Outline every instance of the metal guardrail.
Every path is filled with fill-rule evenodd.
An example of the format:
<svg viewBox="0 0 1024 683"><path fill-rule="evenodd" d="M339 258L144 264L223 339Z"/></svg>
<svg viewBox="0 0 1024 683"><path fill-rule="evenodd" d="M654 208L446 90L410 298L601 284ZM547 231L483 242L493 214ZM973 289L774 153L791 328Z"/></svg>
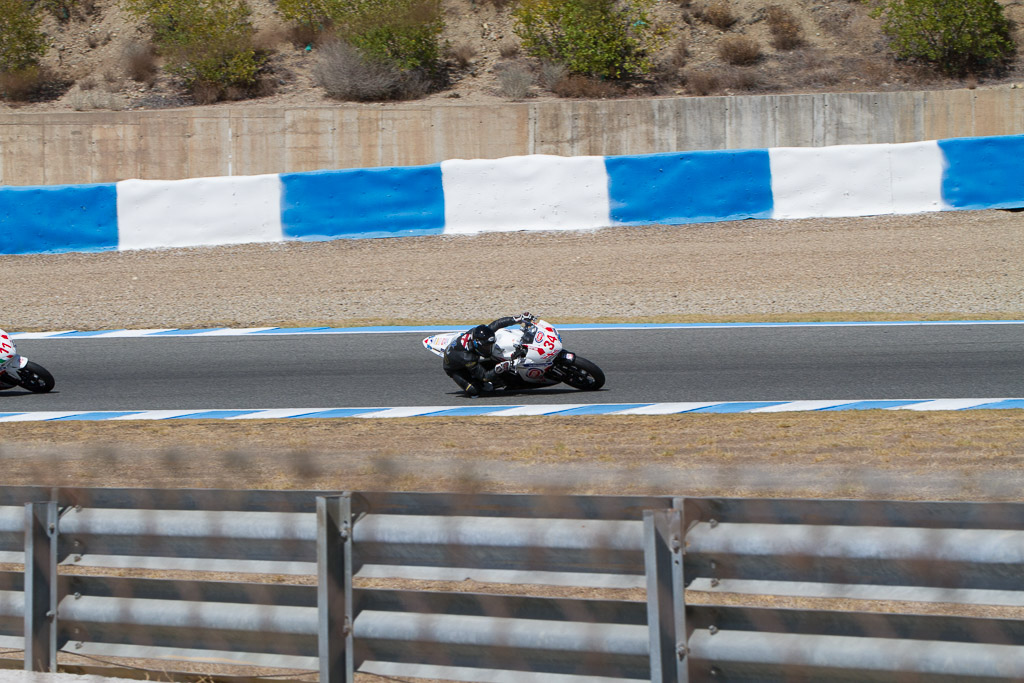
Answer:
<svg viewBox="0 0 1024 683"><path fill-rule="evenodd" d="M763 593L810 586L910 588L925 600L955 602L976 591L1020 592L1024 550L1024 504L456 494L233 491L0 487L0 551L25 563L24 571L0 571L0 644L25 650L26 670L56 670L59 653L161 660L204 660L318 673L321 681L353 681L357 672L455 680L665 681L797 679L862 680L1008 680L1024 678L1024 621L993 617L874 613L713 603L717 591L742 592L746 583ZM379 575L406 576L412 567L448 572L451 577L498 570L502 579L538 575L586 586L593 576L624 577L646 588L646 601L357 587L360 573L372 565ZM295 585L259 573L281 567L316 575L316 584ZM137 570L172 567L187 570L185 578L146 578ZM226 581L209 573L224 566L251 576ZM76 666L74 670L127 676L128 669ZM705 593L699 604L686 604L686 587Z"/></svg>

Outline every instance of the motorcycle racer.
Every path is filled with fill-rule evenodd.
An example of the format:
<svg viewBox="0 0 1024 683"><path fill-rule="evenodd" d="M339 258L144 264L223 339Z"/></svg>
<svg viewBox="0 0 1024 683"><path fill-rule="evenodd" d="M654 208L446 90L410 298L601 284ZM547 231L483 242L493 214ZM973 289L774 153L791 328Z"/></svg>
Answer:
<svg viewBox="0 0 1024 683"><path fill-rule="evenodd" d="M504 386L503 376L515 369L513 362L505 360L496 363L493 355L496 330L524 322L533 322L536 318L528 312L500 318L486 325L477 325L454 339L443 353L443 369L469 397L477 397L486 392L493 391L496 386Z"/></svg>

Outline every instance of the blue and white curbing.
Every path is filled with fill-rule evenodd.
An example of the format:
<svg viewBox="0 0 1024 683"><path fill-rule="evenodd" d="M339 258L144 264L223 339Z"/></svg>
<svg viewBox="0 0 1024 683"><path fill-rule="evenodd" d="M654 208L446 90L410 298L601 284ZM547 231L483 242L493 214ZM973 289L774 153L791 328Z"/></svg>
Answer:
<svg viewBox="0 0 1024 683"><path fill-rule="evenodd" d="M220 410L66 411L0 412L0 422L122 421L135 420L259 420L351 418L380 419L432 417L449 418L453 417L596 416L638 416L715 413L719 414L870 410L950 411L1024 409L1024 398L980 399L750 401L663 403L495 405L335 408L310 409Z"/></svg>
<svg viewBox="0 0 1024 683"><path fill-rule="evenodd" d="M94 330L90 331L64 330L37 332L14 332L9 335L16 341L32 339L95 339L194 336L309 335L356 334L433 333L464 331L468 325L436 325L356 327L306 327L292 328L270 327L232 328L173 328ZM711 323L598 323L558 324L561 331L574 331L660 329L707 329L728 328L825 327L901 326L935 326L1024 325L1024 320L937 320L933 321L861 321L813 322L733 322Z"/></svg>
<svg viewBox="0 0 1024 683"><path fill-rule="evenodd" d="M758 218L780 219L918 213L944 210L1024 207L1024 135L887 144L685 152L626 156L590 157L522 156L491 160L450 160L428 166L358 169L179 180L129 180L106 184L36 187L0 187L0 254L122 250L285 241L475 233L518 230L535 231L594 229L621 225L677 224Z"/></svg>

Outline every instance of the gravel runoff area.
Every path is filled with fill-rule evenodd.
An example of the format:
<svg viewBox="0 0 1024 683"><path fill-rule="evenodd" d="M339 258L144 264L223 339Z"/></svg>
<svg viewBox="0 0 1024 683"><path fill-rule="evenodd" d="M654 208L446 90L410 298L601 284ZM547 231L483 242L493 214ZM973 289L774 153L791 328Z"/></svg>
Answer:
<svg viewBox="0 0 1024 683"><path fill-rule="evenodd" d="M528 308L554 322L1005 318L1024 319L1024 214L999 210L865 218L734 222L540 234L520 233L234 246L121 253L0 256L6 302L2 327L10 331L170 327L339 325L480 321ZM1024 418L1019 410L924 414L866 411L857 413L636 417L353 420L6 423L1 451L7 482L128 486L530 491L657 492L693 495L810 495L919 498L1016 499L1024 481ZM0 396L3 410L14 409L13 400Z"/></svg>
<svg viewBox="0 0 1024 683"><path fill-rule="evenodd" d="M552 322L657 320L662 321L717 320L1024 317L1024 212L976 211L862 218L727 222L665 227L634 227L558 233L519 233L354 240L80 254L0 256L6 302L0 326L9 331L169 327L341 325L398 322L474 322L529 308Z"/></svg>

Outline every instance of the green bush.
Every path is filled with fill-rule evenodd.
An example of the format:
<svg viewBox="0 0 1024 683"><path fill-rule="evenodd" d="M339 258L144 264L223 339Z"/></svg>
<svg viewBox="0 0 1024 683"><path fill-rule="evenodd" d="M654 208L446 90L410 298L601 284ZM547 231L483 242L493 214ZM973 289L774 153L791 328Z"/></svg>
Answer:
<svg viewBox="0 0 1024 683"><path fill-rule="evenodd" d="M440 0L279 0L278 9L284 19L321 31L332 30L338 37L356 48L367 58L380 61L403 70L435 71L439 63L441 51L440 35L444 27Z"/></svg>
<svg viewBox="0 0 1024 683"><path fill-rule="evenodd" d="M29 70L36 66L47 49L47 40L41 29L41 19L31 5L22 0L0 0L0 72L19 72Z"/></svg>
<svg viewBox="0 0 1024 683"><path fill-rule="evenodd" d="M890 37L893 50L899 57L919 59L933 64L948 75L957 75L1001 64L1013 56L1015 45L1010 34L1011 24L1004 14L1002 6L995 0L887 0L876 6L872 11L873 16L882 18L882 30Z"/></svg>
<svg viewBox="0 0 1024 683"><path fill-rule="evenodd" d="M655 0L522 0L512 12L516 23L514 31L520 38L527 53L543 60L565 64L571 73L601 78L614 79L649 73L653 67L653 53L663 45L666 38L665 31L653 23L649 16Z"/></svg>
<svg viewBox="0 0 1024 683"><path fill-rule="evenodd" d="M212 101L241 92L250 91L255 85L265 58L256 51L253 45L254 29L250 21L250 9L244 0L123 0L125 8L130 14L146 21L154 32L154 42L158 50L165 58L167 71L183 78L190 90L204 101Z"/></svg>

